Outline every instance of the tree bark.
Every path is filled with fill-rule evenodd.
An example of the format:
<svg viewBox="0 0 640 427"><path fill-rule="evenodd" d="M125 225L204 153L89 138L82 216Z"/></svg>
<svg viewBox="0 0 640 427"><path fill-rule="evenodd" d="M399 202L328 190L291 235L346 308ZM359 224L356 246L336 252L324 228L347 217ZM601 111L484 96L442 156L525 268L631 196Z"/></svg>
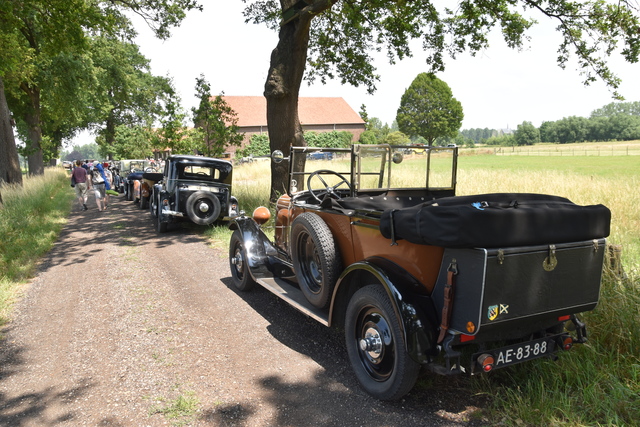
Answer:
<svg viewBox="0 0 640 427"><path fill-rule="evenodd" d="M41 117L40 98L40 88L23 83L20 87L29 98L30 104L28 109L23 118L27 126L27 133L26 150L28 162L29 175L40 175L44 174L44 164L42 148L41 147L42 133L40 117Z"/></svg>
<svg viewBox="0 0 640 427"><path fill-rule="evenodd" d="M336 0L317 0L299 11L299 16L280 28L278 46L272 51L269 71L265 85L264 95L267 103L267 116L268 130L271 150L281 150L287 158L290 155L290 146L304 146L303 133L298 114L298 100L299 92L306 65L310 26L313 16L330 8ZM272 162L271 173L271 201L274 202L278 196L286 192L288 188L288 161L278 163ZM281 6L284 11L300 2L296 0L281 0Z"/></svg>
<svg viewBox="0 0 640 427"><path fill-rule="evenodd" d="M5 183L22 184L22 174L20 168L19 159L14 136L11 117L8 107L5 95L3 79L0 76L0 183ZM1 194L0 196L0 204L1 202Z"/></svg>

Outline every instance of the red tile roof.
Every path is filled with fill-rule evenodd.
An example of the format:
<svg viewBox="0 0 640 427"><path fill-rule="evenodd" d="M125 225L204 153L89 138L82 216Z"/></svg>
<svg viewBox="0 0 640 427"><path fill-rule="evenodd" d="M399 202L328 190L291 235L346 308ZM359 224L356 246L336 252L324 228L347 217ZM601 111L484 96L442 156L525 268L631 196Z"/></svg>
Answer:
<svg viewBox="0 0 640 427"><path fill-rule="evenodd" d="M350 107L342 97L300 97L298 103L300 121L302 125L341 124L365 124L359 114ZM262 96L223 96L224 101L237 113L239 127L256 126L267 126L266 111L266 99Z"/></svg>

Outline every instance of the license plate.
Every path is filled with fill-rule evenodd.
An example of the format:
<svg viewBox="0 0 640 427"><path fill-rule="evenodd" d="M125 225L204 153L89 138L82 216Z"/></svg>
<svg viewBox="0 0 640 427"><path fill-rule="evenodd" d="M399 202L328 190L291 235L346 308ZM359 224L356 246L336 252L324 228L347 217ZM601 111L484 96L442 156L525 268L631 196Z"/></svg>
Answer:
<svg viewBox="0 0 640 427"><path fill-rule="evenodd" d="M534 359L552 354L555 349L555 339L548 337L540 339L501 348L490 351L494 356L494 368L499 368L515 364Z"/></svg>

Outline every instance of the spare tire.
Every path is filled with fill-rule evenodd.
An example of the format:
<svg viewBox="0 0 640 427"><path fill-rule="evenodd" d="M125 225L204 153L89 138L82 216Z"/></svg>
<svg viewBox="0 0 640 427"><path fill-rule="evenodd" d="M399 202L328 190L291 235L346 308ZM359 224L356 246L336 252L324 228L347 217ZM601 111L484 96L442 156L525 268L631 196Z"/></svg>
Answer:
<svg viewBox="0 0 640 427"><path fill-rule="evenodd" d="M186 201L186 209L187 215L192 222L201 225L210 225L218 219L221 211L221 206L220 202L216 196L209 192L202 191L198 191L191 194Z"/></svg>
<svg viewBox="0 0 640 427"><path fill-rule="evenodd" d="M291 237L293 266L301 290L309 302L319 308L326 308L330 301L336 282L341 270L341 260L331 232L326 223L317 215L313 213L307 212L296 217L292 224Z"/></svg>

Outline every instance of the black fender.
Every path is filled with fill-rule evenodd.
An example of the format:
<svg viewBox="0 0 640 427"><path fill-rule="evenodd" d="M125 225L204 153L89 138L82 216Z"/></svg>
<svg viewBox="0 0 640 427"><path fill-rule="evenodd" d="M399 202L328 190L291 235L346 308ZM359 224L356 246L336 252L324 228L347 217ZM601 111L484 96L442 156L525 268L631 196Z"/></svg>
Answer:
<svg viewBox="0 0 640 427"><path fill-rule="evenodd" d="M265 278L278 277L293 277L294 275L291 264L282 260L279 251L262 230L256 221L252 218L244 216L233 218L228 225L231 230L240 230L244 244L245 252L245 259L251 275L254 280Z"/></svg>
<svg viewBox="0 0 640 427"><path fill-rule="evenodd" d="M397 265L383 258L373 257L366 260L357 262L347 267L340 276L336 284L330 307L329 320L329 325L335 324L344 325L344 315L349 300L357 290L364 286L377 282L384 288L394 308L395 313L400 321L406 349L411 358L419 363L428 363L431 357L437 355L438 320L435 307L429 295L423 291L424 287L414 278Z"/></svg>

